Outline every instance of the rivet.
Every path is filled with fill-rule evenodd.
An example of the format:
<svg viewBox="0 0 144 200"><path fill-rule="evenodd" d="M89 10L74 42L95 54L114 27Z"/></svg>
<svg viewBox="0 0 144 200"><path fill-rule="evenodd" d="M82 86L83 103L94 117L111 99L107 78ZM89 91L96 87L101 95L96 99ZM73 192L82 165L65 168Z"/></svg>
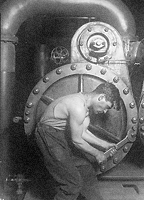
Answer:
<svg viewBox="0 0 144 200"><path fill-rule="evenodd" d="M29 108L30 108L34 105L32 104L34 103L30 102L25 105Z"/></svg>
<svg viewBox="0 0 144 200"><path fill-rule="evenodd" d="M37 88L33 90L33 94L38 94L39 93L39 89Z"/></svg>
<svg viewBox="0 0 144 200"><path fill-rule="evenodd" d="M108 32L108 28L105 28L104 31L107 32Z"/></svg>
<svg viewBox="0 0 144 200"><path fill-rule="evenodd" d="M106 69L101 69L100 73L103 75L106 73Z"/></svg>
<svg viewBox="0 0 144 200"><path fill-rule="evenodd" d="M105 61L104 58L99 58L98 61L99 62L101 63Z"/></svg>
<svg viewBox="0 0 144 200"><path fill-rule="evenodd" d="M29 115L30 113L30 111L28 109L25 113L25 115Z"/></svg>
<svg viewBox="0 0 144 200"><path fill-rule="evenodd" d="M142 102L141 105L142 108L144 108L144 102Z"/></svg>
<svg viewBox="0 0 144 200"><path fill-rule="evenodd" d="M105 166L103 164L100 168L100 171L103 172L105 171Z"/></svg>
<svg viewBox="0 0 144 200"><path fill-rule="evenodd" d="M91 58L93 57L87 56L87 60L91 61L93 59Z"/></svg>
<svg viewBox="0 0 144 200"><path fill-rule="evenodd" d="M113 163L116 164L118 163L118 158L116 156L113 160Z"/></svg>
<svg viewBox="0 0 144 200"><path fill-rule="evenodd" d="M57 74L61 74L62 72L62 71L59 67L56 71Z"/></svg>
<svg viewBox="0 0 144 200"><path fill-rule="evenodd" d="M117 44L117 42L113 42L113 46L116 46Z"/></svg>
<svg viewBox="0 0 144 200"><path fill-rule="evenodd" d="M132 101L129 105L131 109L132 107L132 110L135 106L135 103L133 102Z"/></svg>
<svg viewBox="0 0 144 200"><path fill-rule="evenodd" d="M87 70L91 70L92 69L92 65L91 64L87 64L86 67Z"/></svg>
<svg viewBox="0 0 144 200"><path fill-rule="evenodd" d="M81 39L79 43L81 47L82 45L83 47L83 41Z"/></svg>
<svg viewBox="0 0 144 200"><path fill-rule="evenodd" d="M43 82L46 83L49 81L49 77L47 76L43 78Z"/></svg>
<svg viewBox="0 0 144 200"><path fill-rule="evenodd" d="M144 131L144 126L141 126L141 131ZM144 135L144 134L143 133L143 135Z"/></svg>
<svg viewBox="0 0 144 200"><path fill-rule="evenodd" d="M71 70L76 70L77 65L76 64L72 64L71 66Z"/></svg>
<svg viewBox="0 0 144 200"><path fill-rule="evenodd" d="M110 152L109 157L111 157L112 158L116 152L116 149L114 148L112 148Z"/></svg>
<svg viewBox="0 0 144 200"><path fill-rule="evenodd" d="M123 149L123 150L126 154L129 150L129 148L126 144Z"/></svg>
<svg viewBox="0 0 144 200"><path fill-rule="evenodd" d="M88 30L90 33L92 31L92 27L88 27L87 31Z"/></svg>
<svg viewBox="0 0 144 200"><path fill-rule="evenodd" d="M142 116L139 120L141 124L144 122L144 118Z"/></svg>
<svg viewBox="0 0 144 200"><path fill-rule="evenodd" d="M116 84L119 80L119 77L114 77L113 80Z"/></svg>
<svg viewBox="0 0 144 200"><path fill-rule="evenodd" d="M104 56L104 60L106 61L110 58L108 56Z"/></svg>
<svg viewBox="0 0 144 200"><path fill-rule="evenodd" d="M137 130L137 126L132 126L132 130L135 131Z"/></svg>
<svg viewBox="0 0 144 200"><path fill-rule="evenodd" d="M25 123L28 123L30 120L30 118L28 117L25 118Z"/></svg>
<svg viewBox="0 0 144 200"><path fill-rule="evenodd" d="M137 123L137 118L133 117L131 121L133 122L131 123Z"/></svg>
<svg viewBox="0 0 144 200"><path fill-rule="evenodd" d="M134 139L136 136L136 132L132 132L131 135Z"/></svg>
<svg viewBox="0 0 144 200"><path fill-rule="evenodd" d="M123 92L126 96L129 92L129 89L127 88L126 87L123 91Z"/></svg>
<svg viewBox="0 0 144 200"><path fill-rule="evenodd" d="M144 133L141 133L141 137L144 138Z"/></svg>

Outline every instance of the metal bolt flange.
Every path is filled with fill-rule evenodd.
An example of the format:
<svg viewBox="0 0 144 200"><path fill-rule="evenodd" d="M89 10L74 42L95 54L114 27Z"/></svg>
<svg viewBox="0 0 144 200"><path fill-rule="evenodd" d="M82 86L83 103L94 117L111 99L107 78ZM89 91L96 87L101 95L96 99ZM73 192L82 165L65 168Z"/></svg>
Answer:
<svg viewBox="0 0 144 200"><path fill-rule="evenodd" d="M113 46L116 46L117 44L117 42L113 42Z"/></svg>
<svg viewBox="0 0 144 200"><path fill-rule="evenodd" d="M34 105L32 104L34 103L30 102L26 104L26 107L30 108Z"/></svg>
<svg viewBox="0 0 144 200"><path fill-rule="evenodd" d="M135 117L133 117L131 121L133 122L131 123L137 123L137 118Z"/></svg>
<svg viewBox="0 0 144 200"><path fill-rule="evenodd" d="M142 102L141 105L142 108L144 108L144 102Z"/></svg>
<svg viewBox="0 0 144 200"><path fill-rule="evenodd" d="M135 131L137 130L137 126L133 125L135 126L132 126L132 130Z"/></svg>
<svg viewBox="0 0 144 200"><path fill-rule="evenodd" d="M46 83L49 81L49 77L47 76L43 78L43 82Z"/></svg>
<svg viewBox="0 0 144 200"><path fill-rule="evenodd" d="M92 27L89 26L87 30L90 32L92 31Z"/></svg>
<svg viewBox="0 0 144 200"><path fill-rule="evenodd" d="M106 69L103 69L99 72L103 75L106 73Z"/></svg>
<svg viewBox="0 0 144 200"><path fill-rule="evenodd" d="M30 119L31 118L27 117L25 119L25 123L29 123Z"/></svg>
<svg viewBox="0 0 144 200"><path fill-rule="evenodd" d="M104 170L106 169L104 165L101 165L100 167L100 171L102 172L106 171Z"/></svg>
<svg viewBox="0 0 144 200"><path fill-rule="evenodd" d="M144 131L144 126L141 126L141 131Z"/></svg>
<svg viewBox="0 0 144 200"><path fill-rule="evenodd" d="M132 138L135 138L136 136L136 132L132 132L131 134Z"/></svg>
<svg viewBox="0 0 144 200"><path fill-rule="evenodd" d="M86 67L87 70L91 70L92 69L92 65L91 64L87 64Z"/></svg>
<svg viewBox="0 0 144 200"><path fill-rule="evenodd" d="M33 94L38 94L39 93L39 89L37 88L33 90Z"/></svg>
<svg viewBox="0 0 144 200"><path fill-rule="evenodd" d="M142 116L139 120L140 123L142 124L144 122L144 118Z"/></svg>
<svg viewBox="0 0 144 200"><path fill-rule="evenodd" d="M118 158L116 156L113 160L113 163L116 164L118 163Z"/></svg>
<svg viewBox="0 0 144 200"><path fill-rule="evenodd" d="M127 88L126 87L123 91L123 92L126 96L129 92L129 89Z"/></svg>
<svg viewBox="0 0 144 200"><path fill-rule="evenodd" d="M26 116L27 114L27 117L30 113L30 111L28 109L25 113Z"/></svg>
<svg viewBox="0 0 144 200"><path fill-rule="evenodd" d="M60 69L59 67L56 71L56 72L58 75L62 73L61 67Z"/></svg>
<svg viewBox="0 0 144 200"><path fill-rule="evenodd" d="M113 80L116 84L119 80L119 77L114 77Z"/></svg>
<svg viewBox="0 0 144 200"><path fill-rule="evenodd" d="M71 66L71 70L76 70L77 65L76 64L72 64Z"/></svg>
<svg viewBox="0 0 144 200"><path fill-rule="evenodd" d="M105 28L104 31L107 32L108 32L108 28Z"/></svg>
<svg viewBox="0 0 144 200"><path fill-rule="evenodd" d="M129 150L129 148L126 144L123 149L124 153L127 153Z"/></svg>
<svg viewBox="0 0 144 200"><path fill-rule="evenodd" d="M132 101L129 105L131 109L132 107L132 110L135 106L135 103L133 102Z"/></svg>
<svg viewBox="0 0 144 200"><path fill-rule="evenodd" d="M144 133L141 133L141 138L144 139Z"/></svg>
<svg viewBox="0 0 144 200"><path fill-rule="evenodd" d="M81 39L79 43L81 47L82 45L83 47L83 43L84 44L82 40Z"/></svg>

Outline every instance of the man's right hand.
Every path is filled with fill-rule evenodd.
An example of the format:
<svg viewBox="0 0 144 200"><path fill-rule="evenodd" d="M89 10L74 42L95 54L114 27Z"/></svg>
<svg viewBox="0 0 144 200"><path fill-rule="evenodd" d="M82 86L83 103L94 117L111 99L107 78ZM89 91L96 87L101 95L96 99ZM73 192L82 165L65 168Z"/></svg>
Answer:
<svg viewBox="0 0 144 200"><path fill-rule="evenodd" d="M105 150L109 150L110 148L114 148L116 151L117 147L117 144L113 143L106 142L105 145Z"/></svg>
<svg viewBox="0 0 144 200"><path fill-rule="evenodd" d="M99 165L100 164L105 163L107 161L107 157L105 155L102 151L99 151L95 157Z"/></svg>

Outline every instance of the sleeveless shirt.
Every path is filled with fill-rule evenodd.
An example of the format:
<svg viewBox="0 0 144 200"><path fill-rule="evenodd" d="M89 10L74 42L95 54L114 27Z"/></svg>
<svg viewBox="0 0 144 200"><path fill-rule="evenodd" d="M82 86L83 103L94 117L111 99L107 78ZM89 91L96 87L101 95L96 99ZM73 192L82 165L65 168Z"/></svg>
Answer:
<svg viewBox="0 0 144 200"><path fill-rule="evenodd" d="M42 116L40 120L40 123L42 123L46 125L50 126L58 130L65 130L66 126L67 126L67 122L68 116L67 116L64 118L60 118L55 115L55 110L57 105L66 98L70 98L71 96L73 97L77 97L81 99L84 103L84 106L86 106L86 101L83 94L82 93L78 93L76 94L68 95L57 99L48 106L46 110ZM87 110L86 117L89 114L88 109Z"/></svg>

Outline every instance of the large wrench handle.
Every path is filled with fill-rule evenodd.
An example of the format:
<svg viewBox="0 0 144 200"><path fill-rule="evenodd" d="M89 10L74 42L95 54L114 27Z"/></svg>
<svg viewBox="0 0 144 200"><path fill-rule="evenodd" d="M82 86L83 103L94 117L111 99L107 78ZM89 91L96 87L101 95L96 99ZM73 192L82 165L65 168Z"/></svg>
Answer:
<svg viewBox="0 0 144 200"><path fill-rule="evenodd" d="M135 141L135 136L134 138L135 134L133 134L134 132L130 129L129 129L125 138L118 143L116 144L116 148L114 147L110 148L109 150L104 153L107 158L111 157L122 147L127 143L131 143Z"/></svg>

